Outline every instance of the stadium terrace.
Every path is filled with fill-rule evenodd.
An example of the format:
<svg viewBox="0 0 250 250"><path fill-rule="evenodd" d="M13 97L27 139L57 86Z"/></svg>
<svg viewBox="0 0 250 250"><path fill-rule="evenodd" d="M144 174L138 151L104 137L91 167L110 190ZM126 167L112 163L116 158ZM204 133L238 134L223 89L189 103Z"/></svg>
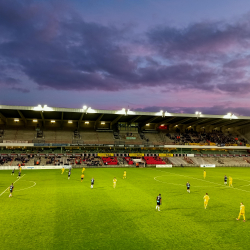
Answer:
<svg viewBox="0 0 250 250"><path fill-rule="evenodd" d="M169 113L165 111L153 112L139 112L126 109L118 110L100 110L85 106L80 109L50 107L46 105L30 106L14 106L0 105L0 153L3 157L8 154L13 156L29 154L39 157L45 155L55 156L59 155L78 156L79 160L72 163L83 163L83 157L87 156L106 157L127 157L119 161L115 158L108 161L108 165L114 165L134 163L133 158L143 157L145 163L154 164L170 163L174 165L195 165L201 163L211 163L197 159L209 156L224 157L223 159L216 160L218 164L227 164L226 157L239 157L235 164L248 164L249 148L249 129L250 117L236 116L232 114L218 115L206 115L199 112L192 114ZM107 160L92 160L98 165L106 165ZM159 157L160 159L151 159L147 162L146 157Z"/></svg>
<svg viewBox="0 0 250 250"><path fill-rule="evenodd" d="M151 112L144 112L132 111L128 109L116 110L100 110L85 106L80 109L76 109L49 107L47 105L29 106L14 106L0 105L0 142L1 148L0 153L81 153L113 153L117 154L128 153L144 153L150 156L159 156L159 154L170 154L176 156L184 156L188 154L203 155L213 155L218 156L229 155L248 156L249 142L249 131L248 126L250 122L250 117L242 116L236 116L230 113L223 115L207 115L197 112L194 114L188 114L168 113L167 111Z"/></svg>

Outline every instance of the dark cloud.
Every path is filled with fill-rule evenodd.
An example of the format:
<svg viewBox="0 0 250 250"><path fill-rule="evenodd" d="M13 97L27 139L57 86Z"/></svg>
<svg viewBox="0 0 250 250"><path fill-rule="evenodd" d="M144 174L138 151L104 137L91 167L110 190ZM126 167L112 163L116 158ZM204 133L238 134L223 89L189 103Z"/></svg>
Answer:
<svg viewBox="0 0 250 250"><path fill-rule="evenodd" d="M59 90L97 90L116 91L126 89L136 89L148 86L153 87L160 86L166 89L199 89L205 91L219 91L229 93L235 92L242 93L243 88L249 92L250 90L247 86L247 73L241 68L247 66L246 61L237 61L238 57L228 57L228 53L238 48L249 48L250 31L248 22L240 22L233 24L228 24L221 22L205 22L193 24L183 28L178 28L166 26L152 29L144 36L144 40L140 37L131 38L133 31L127 27L106 26L99 23L87 22L74 10L58 1L41 2L29 0L19 1L15 0L11 1L0 0L0 62L4 61L10 71L18 68L22 74L32 80L41 88L51 88ZM9 81L20 83L21 81L9 73ZM138 44L143 47L143 53L137 51ZM217 61L207 59L213 55ZM2 72L0 72L0 79L3 79ZM238 87L233 86L237 81Z"/></svg>
<svg viewBox="0 0 250 250"><path fill-rule="evenodd" d="M167 57L172 56L179 56L183 58L187 55L189 58L196 57L205 58L205 56L213 54L221 56L221 54L227 53L231 50L234 50L236 47L245 49L250 47L250 26L248 20L245 22L240 22L232 24L228 24L223 22L205 22L195 23L183 28L168 27L156 27L148 32L148 37L151 44Z"/></svg>
<svg viewBox="0 0 250 250"><path fill-rule="evenodd" d="M242 58L236 59L238 58L229 61L224 64L225 69L226 68L233 69L238 68L242 68L249 67L250 63L250 56L246 56L248 57Z"/></svg>
<svg viewBox="0 0 250 250"><path fill-rule="evenodd" d="M19 80L15 79L16 78L6 76L6 77L2 74L0 78L0 83L1 85L12 86L16 85L20 83Z"/></svg>
<svg viewBox="0 0 250 250"><path fill-rule="evenodd" d="M144 108L136 109L136 111L149 112L159 112L161 109L170 113L184 113L193 114L197 111L204 113L202 114L221 115L226 115L227 113L231 113L240 116L250 116L250 111L248 107L231 107L225 104L226 105L217 105L209 107L167 107L149 106Z"/></svg>
<svg viewBox="0 0 250 250"><path fill-rule="evenodd" d="M157 83L163 83L167 86L172 86L177 89L180 88L194 88L207 90L211 90L214 88L213 85L209 85L212 79L214 79L215 75L212 69L208 67L202 67L196 64L181 63L177 65L166 66L156 67L151 67L143 68L139 70L141 77L140 79L142 83L148 83L157 85Z"/></svg>
<svg viewBox="0 0 250 250"><path fill-rule="evenodd" d="M13 87L12 89L19 92L24 93L28 93L31 91L28 89L23 88Z"/></svg>
<svg viewBox="0 0 250 250"><path fill-rule="evenodd" d="M221 84L217 86L219 90L221 90L225 92L238 93L244 94L245 93L249 93L250 91L250 82L248 83L240 83L234 82L236 83L227 83Z"/></svg>

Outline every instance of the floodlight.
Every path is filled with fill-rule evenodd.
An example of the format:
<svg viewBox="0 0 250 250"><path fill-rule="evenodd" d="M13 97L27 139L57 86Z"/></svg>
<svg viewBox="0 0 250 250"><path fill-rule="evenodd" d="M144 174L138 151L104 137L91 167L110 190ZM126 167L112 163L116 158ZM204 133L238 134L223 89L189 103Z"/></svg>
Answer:
<svg viewBox="0 0 250 250"><path fill-rule="evenodd" d="M72 124L73 123L72 120L69 120L68 123Z"/></svg>
<svg viewBox="0 0 250 250"><path fill-rule="evenodd" d="M38 120L36 119L34 119L33 122L38 122Z"/></svg>
<svg viewBox="0 0 250 250"><path fill-rule="evenodd" d="M14 119L15 122L19 122L19 119L17 118Z"/></svg>
<svg viewBox="0 0 250 250"><path fill-rule="evenodd" d="M55 120L51 120L51 123L55 123Z"/></svg>

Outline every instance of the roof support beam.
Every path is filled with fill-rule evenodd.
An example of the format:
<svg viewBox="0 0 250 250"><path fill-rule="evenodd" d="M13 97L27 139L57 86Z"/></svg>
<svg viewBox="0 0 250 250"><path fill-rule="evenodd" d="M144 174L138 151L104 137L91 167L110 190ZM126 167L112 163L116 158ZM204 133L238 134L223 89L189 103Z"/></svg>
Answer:
<svg viewBox="0 0 250 250"><path fill-rule="evenodd" d="M82 113L80 119L78 121L78 129L79 129L84 115L84 113Z"/></svg>
<svg viewBox="0 0 250 250"><path fill-rule="evenodd" d="M97 122L101 122L100 121L104 115L105 114L101 114L97 119L94 124L94 128L96 128L96 126Z"/></svg>
<svg viewBox="0 0 250 250"><path fill-rule="evenodd" d="M241 120L228 120L226 121L225 121L221 123L220 123L217 125L215 125L221 127L224 126L228 125L232 126L229 124L239 123L243 123L239 121ZM246 122L245 120L244 123Z"/></svg>
<svg viewBox="0 0 250 250"><path fill-rule="evenodd" d="M250 120L246 121L243 121L240 123L235 124L230 127L244 126L246 126L249 122L250 124Z"/></svg>
<svg viewBox="0 0 250 250"><path fill-rule="evenodd" d="M61 115L61 129L63 126L63 120L64 112L62 112Z"/></svg>
<svg viewBox="0 0 250 250"><path fill-rule="evenodd" d="M7 119L0 111L0 117L4 124L7 125Z"/></svg>
<svg viewBox="0 0 250 250"><path fill-rule="evenodd" d="M245 128L247 125L249 128L249 124L248 123L246 124L239 125L240 130L241 128Z"/></svg>
<svg viewBox="0 0 250 250"><path fill-rule="evenodd" d="M191 126L196 125L200 123L202 123L208 120L209 120L209 118L205 119L200 119L202 118L198 119L194 122L192 122L184 125Z"/></svg>
<svg viewBox="0 0 250 250"><path fill-rule="evenodd" d="M27 124L27 120L26 119L20 110L17 110L22 119L25 124L26 126Z"/></svg>
<svg viewBox="0 0 250 250"><path fill-rule="evenodd" d="M176 125L183 124L183 122L185 122L189 120L193 119L193 117L191 118L186 118L179 121L175 123L171 124L171 125L175 126ZM185 125L186 125L186 124L185 123Z"/></svg>
<svg viewBox="0 0 250 250"><path fill-rule="evenodd" d="M136 116L127 123L131 123L130 124L134 122L141 117L141 115L137 115L139 116Z"/></svg>
<svg viewBox="0 0 250 250"><path fill-rule="evenodd" d="M101 114L97 119L95 122L99 122L102 118L104 115L105 114Z"/></svg>
<svg viewBox="0 0 250 250"><path fill-rule="evenodd" d="M145 125L150 123L160 117L158 116L154 117L153 117L148 120L147 121L142 123L141 127L144 127Z"/></svg>
<svg viewBox="0 0 250 250"><path fill-rule="evenodd" d="M212 125L217 123L223 120L226 120L223 118L217 120L216 118L215 120L213 119L212 121L208 122L203 125L204 127L212 124Z"/></svg>
<svg viewBox="0 0 250 250"><path fill-rule="evenodd" d="M157 124L157 127L162 124L164 124L168 123L172 120L176 118L177 117L170 117Z"/></svg>
<svg viewBox="0 0 250 250"><path fill-rule="evenodd" d="M114 119L114 120L110 122L110 129L112 129L112 125L116 123L117 121L118 123L118 121L122 116L123 118L123 115L119 115L119 116Z"/></svg>
<svg viewBox="0 0 250 250"><path fill-rule="evenodd" d="M43 113L43 111L40 111L40 114L42 119L43 127L45 127L45 121Z"/></svg>

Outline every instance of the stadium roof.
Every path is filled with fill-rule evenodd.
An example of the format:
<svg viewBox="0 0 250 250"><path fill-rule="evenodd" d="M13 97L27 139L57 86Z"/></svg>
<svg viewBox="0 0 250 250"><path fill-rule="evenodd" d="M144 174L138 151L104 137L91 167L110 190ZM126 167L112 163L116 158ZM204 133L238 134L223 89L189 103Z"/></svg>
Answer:
<svg viewBox="0 0 250 250"><path fill-rule="evenodd" d="M149 124L161 125L162 124L175 126L176 125L181 125L194 126L199 125L204 127L209 125L219 127L242 127L250 124L250 116L237 116L230 113L222 115L212 115L202 114L200 111L193 114L175 113L170 113L166 111L152 112L133 111L128 109L116 110L107 110L93 109L90 107L83 106L83 108L78 109L66 108L48 107L47 105L41 106L42 105L34 106L18 106L0 105L0 119L4 124L8 124L8 120L17 119L23 120L25 123L29 120L33 120L35 119L43 122L48 120L63 121L78 121L76 122L88 121L97 122L104 121L108 123L114 124L118 122L138 123L142 126Z"/></svg>

